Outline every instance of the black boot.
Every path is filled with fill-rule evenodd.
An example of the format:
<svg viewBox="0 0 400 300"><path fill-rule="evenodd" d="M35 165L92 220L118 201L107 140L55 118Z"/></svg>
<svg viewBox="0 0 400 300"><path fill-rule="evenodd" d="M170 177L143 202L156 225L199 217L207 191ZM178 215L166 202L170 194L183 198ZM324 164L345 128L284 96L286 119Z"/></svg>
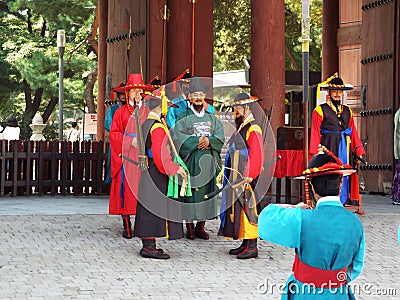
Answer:
<svg viewBox="0 0 400 300"><path fill-rule="evenodd" d="M243 259L256 258L258 257L257 240L258 239L252 239L248 240L248 243L243 251L237 255L238 260L239 259Z"/></svg>
<svg viewBox="0 0 400 300"><path fill-rule="evenodd" d="M189 221L187 221L186 224L187 231L186 235L187 239L194 240L195 238L195 232L194 223Z"/></svg>
<svg viewBox="0 0 400 300"><path fill-rule="evenodd" d="M204 228L205 224L205 221L198 221L195 228L195 236L201 239L207 240L209 239L209 235L205 232Z"/></svg>
<svg viewBox="0 0 400 300"><path fill-rule="evenodd" d="M122 237L123 237L127 239L131 239L132 237L132 229L131 224L130 217L124 217L122 218L124 231L123 230Z"/></svg>
<svg viewBox="0 0 400 300"><path fill-rule="evenodd" d="M164 259L169 259L170 257L168 254L163 252L162 249L156 249L156 243L155 238L143 238L142 241L143 246L141 250L140 251L140 255L145 258Z"/></svg>
<svg viewBox="0 0 400 300"><path fill-rule="evenodd" d="M248 243L249 240L248 239L244 239L242 243L238 248L230 249L229 254L232 255L237 255L243 251L246 247Z"/></svg>

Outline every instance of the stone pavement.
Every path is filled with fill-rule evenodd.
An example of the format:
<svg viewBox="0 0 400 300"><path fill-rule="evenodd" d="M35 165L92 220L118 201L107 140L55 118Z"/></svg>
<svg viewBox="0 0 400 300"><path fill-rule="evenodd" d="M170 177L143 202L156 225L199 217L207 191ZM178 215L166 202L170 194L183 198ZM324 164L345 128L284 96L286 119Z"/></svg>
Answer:
<svg viewBox="0 0 400 300"><path fill-rule="evenodd" d="M209 241L183 239L176 241L159 240L158 244L172 255L170 260L160 261L141 258L138 253L142 244L139 239L126 240L121 237L122 223L119 216L107 215L108 197L40 197L0 197L0 299L280 299L279 291L291 272L291 267L294 256L293 250L274 245L264 241L259 242L259 258L243 261L228 255L226 251L239 243L226 240L216 235L219 224L217 220L206 222L211 237ZM400 246L397 242L397 229L400 224L400 206L391 205L390 197L364 195L364 215L359 216L364 226L366 238L366 263L362 274L353 282L357 299L400 299Z"/></svg>

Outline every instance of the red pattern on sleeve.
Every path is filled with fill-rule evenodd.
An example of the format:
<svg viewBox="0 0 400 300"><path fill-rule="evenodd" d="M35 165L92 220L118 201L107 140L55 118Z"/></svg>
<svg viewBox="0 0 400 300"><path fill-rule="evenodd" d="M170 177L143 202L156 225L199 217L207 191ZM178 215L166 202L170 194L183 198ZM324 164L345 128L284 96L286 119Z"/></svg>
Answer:
<svg viewBox="0 0 400 300"><path fill-rule="evenodd" d="M320 130L323 118L318 112L317 110L314 110L312 114L311 134L310 141L309 151L310 155L314 155L318 153L318 145L319 145L321 141L321 137Z"/></svg>
<svg viewBox="0 0 400 300"><path fill-rule="evenodd" d="M152 145L151 148L154 162L156 166L161 173L171 175L175 175L179 169L179 165L175 164L172 159L170 153L167 148L168 138L165 131L162 127L158 127L152 131L151 136Z"/></svg>
<svg viewBox="0 0 400 300"><path fill-rule="evenodd" d="M360 157L366 154L365 151L365 150L359 137L359 135L355 126L354 121L353 115L351 115L349 123L349 127L352 128L351 139L351 147L352 151L355 151L355 154Z"/></svg>
<svg viewBox="0 0 400 300"><path fill-rule="evenodd" d="M263 139L262 134L256 131L252 131L249 135L247 142L249 149L248 162L244 174L245 177L250 177L254 179L260 175L262 168L264 160L263 143Z"/></svg>

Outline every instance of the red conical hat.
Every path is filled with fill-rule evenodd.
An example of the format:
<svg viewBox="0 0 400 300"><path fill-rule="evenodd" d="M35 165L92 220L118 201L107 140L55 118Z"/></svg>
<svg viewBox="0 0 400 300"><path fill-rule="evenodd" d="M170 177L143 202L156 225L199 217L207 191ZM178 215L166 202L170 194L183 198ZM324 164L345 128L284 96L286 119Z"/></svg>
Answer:
<svg viewBox="0 0 400 300"><path fill-rule="evenodd" d="M148 85L144 83L143 79L141 74L129 74L128 77L128 79L126 83L126 86L119 88L115 89L116 92L121 92L123 93L128 91L132 89L142 89L145 91L153 91L154 89L155 88L150 85Z"/></svg>

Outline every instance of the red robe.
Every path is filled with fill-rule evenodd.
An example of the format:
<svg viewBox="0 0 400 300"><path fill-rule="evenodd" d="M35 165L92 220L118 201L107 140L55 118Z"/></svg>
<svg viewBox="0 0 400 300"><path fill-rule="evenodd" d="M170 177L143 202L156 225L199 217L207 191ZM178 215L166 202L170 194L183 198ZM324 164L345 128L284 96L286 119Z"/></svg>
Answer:
<svg viewBox="0 0 400 300"><path fill-rule="evenodd" d="M333 111L327 110L328 116L324 116L323 107L327 108L326 104L322 104L315 108L312 114L312 123L309 153L310 160L313 155L318 153L318 146L321 142L322 136L321 131L321 127L326 126L330 126L333 128L339 128L339 121L337 117L329 118ZM344 110L346 110L348 115L348 119L347 128L351 128L352 132L350 136L350 152L353 152L359 157L365 156L365 151L355 126L352 112L350 108L344 106ZM350 178L350 193L349 198L352 200L360 201L359 188L358 173L354 173ZM338 143L335 149L326 145L335 155L338 155L338 148L339 146ZM350 153L348 153L348 159L351 163L352 158ZM334 111L333 115L337 113Z"/></svg>
<svg viewBox="0 0 400 300"><path fill-rule="evenodd" d="M136 127L135 120L132 114L133 110L132 106L126 104L121 107L115 112L112 123L110 133L111 159L111 172L112 182L110 192L109 213L120 215L131 215L136 213L136 207L138 195L138 188L140 176L140 169L133 164L123 160L119 155L122 154L137 162L138 160L138 150L131 145L133 139L136 135ZM140 123L142 124L146 119L149 111L148 107L142 105L140 109Z"/></svg>

